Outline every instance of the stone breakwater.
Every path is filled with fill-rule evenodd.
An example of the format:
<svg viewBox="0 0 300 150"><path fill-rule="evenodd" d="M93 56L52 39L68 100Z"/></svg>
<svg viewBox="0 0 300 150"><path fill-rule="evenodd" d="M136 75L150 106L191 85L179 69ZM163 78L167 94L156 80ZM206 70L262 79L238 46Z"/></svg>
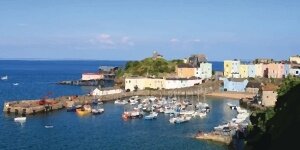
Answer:
<svg viewBox="0 0 300 150"><path fill-rule="evenodd" d="M111 101L118 99L124 99L133 96L159 96L157 97L166 96L190 96L195 95L202 96L215 91L219 90L220 82L216 81L212 82L210 81L205 83L191 87L177 89L159 90L143 90L132 92L126 92L115 94L99 96L86 95L74 96L62 96L60 97L41 100L42 99L34 100L24 100L4 102L4 106L3 111L8 114L23 115L27 115L46 112L50 112L56 110L62 109L68 106L68 103L71 101L76 104L81 104L92 103L94 100L99 99L104 102Z"/></svg>

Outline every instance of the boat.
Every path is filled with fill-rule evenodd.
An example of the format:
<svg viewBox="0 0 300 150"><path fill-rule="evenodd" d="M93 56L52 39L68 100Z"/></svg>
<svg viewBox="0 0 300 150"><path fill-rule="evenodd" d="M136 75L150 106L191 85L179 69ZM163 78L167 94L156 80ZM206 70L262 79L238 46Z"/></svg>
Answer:
<svg viewBox="0 0 300 150"><path fill-rule="evenodd" d="M8 78L7 74L6 76L2 76L1 79L2 80L7 80Z"/></svg>
<svg viewBox="0 0 300 150"><path fill-rule="evenodd" d="M155 112L151 112L150 114L144 117L144 119L148 120L155 119L156 119L158 115L159 114Z"/></svg>
<svg viewBox="0 0 300 150"><path fill-rule="evenodd" d="M233 104L228 102L227 104L230 108L230 109L234 110L232 109L237 109L237 106Z"/></svg>
<svg viewBox="0 0 300 150"><path fill-rule="evenodd" d="M15 120L13 121L18 122L22 122L26 121L26 117L17 117L13 119Z"/></svg>
<svg viewBox="0 0 300 150"><path fill-rule="evenodd" d="M55 126L50 125L46 125L43 127L48 128L53 128Z"/></svg>
<svg viewBox="0 0 300 150"><path fill-rule="evenodd" d="M93 115L95 115L100 114L104 112L104 108L94 108L96 109L92 109L92 111L91 111Z"/></svg>
<svg viewBox="0 0 300 150"><path fill-rule="evenodd" d="M91 111L86 110L82 109L76 109L76 113L81 116L87 115L90 114Z"/></svg>
<svg viewBox="0 0 300 150"><path fill-rule="evenodd" d="M19 83L13 83L14 87L15 86L19 85Z"/></svg>
<svg viewBox="0 0 300 150"><path fill-rule="evenodd" d="M188 121L192 118L189 116L178 116L180 117L176 117L170 118L169 122L172 123L183 123Z"/></svg>
<svg viewBox="0 0 300 150"><path fill-rule="evenodd" d="M90 105L85 105L81 108L76 109L76 113L81 116L87 115L91 113L91 109L92 110Z"/></svg>

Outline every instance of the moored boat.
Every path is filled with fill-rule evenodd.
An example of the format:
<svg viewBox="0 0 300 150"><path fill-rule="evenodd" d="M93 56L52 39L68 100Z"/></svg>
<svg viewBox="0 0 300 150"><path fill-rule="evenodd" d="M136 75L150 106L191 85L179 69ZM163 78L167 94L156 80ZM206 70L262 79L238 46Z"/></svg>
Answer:
<svg viewBox="0 0 300 150"><path fill-rule="evenodd" d="M2 76L1 79L2 80L7 80L8 78L7 74L6 76Z"/></svg>
<svg viewBox="0 0 300 150"><path fill-rule="evenodd" d="M148 120L155 119L156 119L158 115L159 114L155 112L151 112L150 114L144 117L144 119Z"/></svg>
<svg viewBox="0 0 300 150"><path fill-rule="evenodd" d="M18 122L22 122L26 121L26 117L17 117L13 119L15 120L14 121Z"/></svg>

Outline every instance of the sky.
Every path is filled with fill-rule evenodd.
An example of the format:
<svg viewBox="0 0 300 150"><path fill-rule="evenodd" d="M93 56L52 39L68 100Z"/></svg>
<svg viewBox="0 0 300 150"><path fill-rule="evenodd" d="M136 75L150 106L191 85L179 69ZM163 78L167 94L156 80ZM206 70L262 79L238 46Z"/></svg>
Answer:
<svg viewBox="0 0 300 150"><path fill-rule="evenodd" d="M37 0L0 0L0 59L85 59L108 60L139 60L151 56L153 51L157 51L167 59L185 58L193 54L205 54L210 61L221 61L225 59L234 59L251 60L257 58L271 58L282 61L292 55L300 54L300 0L283 1L271 0L232 0L228 1L208 0L49 0L45 1Z"/></svg>

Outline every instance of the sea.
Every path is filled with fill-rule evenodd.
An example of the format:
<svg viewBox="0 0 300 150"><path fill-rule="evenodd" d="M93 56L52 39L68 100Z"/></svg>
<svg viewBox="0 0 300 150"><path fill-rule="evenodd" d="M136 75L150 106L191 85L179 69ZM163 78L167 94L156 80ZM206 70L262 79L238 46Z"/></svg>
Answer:
<svg viewBox="0 0 300 150"><path fill-rule="evenodd" d="M40 114L28 116L26 122L22 123L14 122L14 115L8 115L0 111L0 150L66 150L70 149L75 150L88 150L92 149L103 150L134 150L132 149L151 150L169 149L176 150L198 150L227 150L227 146L219 143L197 140L194 138L196 131L212 131L213 127L228 121L236 115L236 112L232 110L227 106L227 101L238 105L238 101L231 99L200 97L199 101L204 101L210 105L212 111L204 118L195 118L186 123L180 124L169 124L169 115L160 114L156 120L135 119L125 121L120 117L124 110L124 106L118 106L111 102L104 103L105 112L101 115L80 117L73 112L68 112L64 109L45 114ZM73 86L56 84L57 82L65 80L76 80L81 78L81 73L86 72L95 72L101 66L124 66L126 61L79 61L72 60L64 61L10 60L0 60L0 76L8 76L8 80L0 80L0 107L2 110L4 102L15 100L36 99L66 95L77 95L86 94L91 91L94 87ZM213 62L213 70L222 71L223 66L223 62ZM188 98L198 100L198 96ZM52 128L45 128L46 125L54 127Z"/></svg>

